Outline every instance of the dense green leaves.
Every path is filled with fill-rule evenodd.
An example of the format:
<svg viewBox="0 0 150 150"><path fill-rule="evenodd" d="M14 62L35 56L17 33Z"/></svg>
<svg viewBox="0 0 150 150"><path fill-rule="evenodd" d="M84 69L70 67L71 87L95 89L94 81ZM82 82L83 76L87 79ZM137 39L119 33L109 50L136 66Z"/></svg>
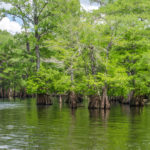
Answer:
<svg viewBox="0 0 150 150"><path fill-rule="evenodd" d="M56 70L52 69L46 69L43 67L41 67L39 71L34 75L28 78L27 87L28 93L49 94L54 94L52 93L60 94L65 92L69 90L70 87L69 76L66 75L66 76L62 73Z"/></svg>
<svg viewBox="0 0 150 150"><path fill-rule="evenodd" d="M33 1L24 1L12 0L14 1L5 0L4 3L10 3L13 7L9 10L0 10L6 13L22 19L24 31L19 35L14 36L8 34L9 38L3 33L0 38L1 68L1 78L7 82L13 81L20 86L24 86L27 85L28 93L33 93L62 94L71 91L82 94L90 95L93 94L102 94L102 88L107 86L107 94L110 96L122 96L127 97L128 93L134 91L135 95L149 95L150 90L149 89L150 81L149 74L150 44L149 32L150 34L149 23L150 14L148 10L150 2L147 0L142 1L138 0L132 0L100 1L101 5L100 9L90 12L81 12L80 9L79 1L75 0L68 1L64 0L46 1L37 0ZM36 63L40 63L41 67L38 72L35 73L35 60L38 59ZM26 46L30 44L30 49Z"/></svg>

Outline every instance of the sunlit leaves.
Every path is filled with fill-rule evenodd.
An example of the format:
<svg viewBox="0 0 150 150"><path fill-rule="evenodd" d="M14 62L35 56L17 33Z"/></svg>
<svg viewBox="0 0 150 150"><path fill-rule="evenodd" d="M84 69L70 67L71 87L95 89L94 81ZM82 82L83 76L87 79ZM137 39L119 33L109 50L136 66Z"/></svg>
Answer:
<svg viewBox="0 0 150 150"><path fill-rule="evenodd" d="M70 85L69 76L65 75L62 73L56 70L52 69L46 69L43 67L41 67L39 71L34 75L29 78L27 84L27 89L28 93L37 93L42 94L40 93L49 94L57 93L59 94L63 93L69 90L70 89Z"/></svg>

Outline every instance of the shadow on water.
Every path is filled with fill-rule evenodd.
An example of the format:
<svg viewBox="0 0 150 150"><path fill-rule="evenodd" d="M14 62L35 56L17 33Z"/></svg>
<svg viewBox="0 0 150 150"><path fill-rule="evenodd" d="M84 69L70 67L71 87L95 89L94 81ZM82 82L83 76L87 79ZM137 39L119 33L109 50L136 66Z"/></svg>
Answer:
<svg viewBox="0 0 150 150"><path fill-rule="evenodd" d="M93 121L98 121L107 122L109 118L110 112L110 111L108 108L107 110L103 109L90 109L89 112L89 116L92 122Z"/></svg>
<svg viewBox="0 0 150 150"><path fill-rule="evenodd" d="M100 118L100 110L98 109L89 109L89 115L90 119L94 121L98 121Z"/></svg>
<svg viewBox="0 0 150 150"><path fill-rule="evenodd" d="M69 110L71 111L71 116L74 121L76 118L76 113L77 109L73 109Z"/></svg>
<svg viewBox="0 0 150 150"><path fill-rule="evenodd" d="M101 119L103 122L107 122L109 118L110 112L110 110L109 109L105 110L102 109L100 112L101 114Z"/></svg>
<svg viewBox="0 0 150 150"><path fill-rule="evenodd" d="M141 115L141 114L143 111L143 107L131 107L128 105L121 105L121 109L122 111L125 115L134 117L135 116Z"/></svg>
<svg viewBox="0 0 150 150"><path fill-rule="evenodd" d="M61 111L62 108L62 102L59 102L59 107Z"/></svg>
<svg viewBox="0 0 150 150"><path fill-rule="evenodd" d="M51 106L47 105L49 106L37 106L37 114L39 119L45 118L48 114L48 110L49 110Z"/></svg>
<svg viewBox="0 0 150 150"><path fill-rule="evenodd" d="M136 116L141 115L143 111L143 107L132 107L130 108L131 114L132 116Z"/></svg>
<svg viewBox="0 0 150 150"><path fill-rule="evenodd" d="M121 109L124 114L129 116L130 114L130 112L131 110L129 105L121 105Z"/></svg>

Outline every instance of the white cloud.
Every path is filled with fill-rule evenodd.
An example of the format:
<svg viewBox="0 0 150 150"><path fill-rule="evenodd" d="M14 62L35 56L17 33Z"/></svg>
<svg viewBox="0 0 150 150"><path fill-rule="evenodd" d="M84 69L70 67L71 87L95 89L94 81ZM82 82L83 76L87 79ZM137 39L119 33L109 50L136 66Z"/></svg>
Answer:
<svg viewBox="0 0 150 150"><path fill-rule="evenodd" d="M90 11L95 10L99 8L99 6L91 5L87 5L81 4L82 8L87 11Z"/></svg>
<svg viewBox="0 0 150 150"><path fill-rule="evenodd" d="M95 2L92 2L91 4L90 0L80 0L81 7L85 10L87 11L91 11L99 8L100 6L100 4Z"/></svg>
<svg viewBox="0 0 150 150"><path fill-rule="evenodd" d="M0 28L1 30L5 30L11 33L12 34L20 33L22 30L21 25L14 21L10 21L8 17L3 18L0 22Z"/></svg>
<svg viewBox="0 0 150 150"><path fill-rule="evenodd" d="M3 2L0 3L0 8L5 8L3 9L9 10L13 7L12 6L11 4L7 4Z"/></svg>

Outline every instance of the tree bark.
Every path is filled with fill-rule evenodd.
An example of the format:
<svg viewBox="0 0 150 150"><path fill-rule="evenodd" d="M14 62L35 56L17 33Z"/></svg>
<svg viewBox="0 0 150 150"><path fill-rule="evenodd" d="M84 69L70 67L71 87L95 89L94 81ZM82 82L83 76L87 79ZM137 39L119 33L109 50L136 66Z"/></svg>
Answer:
<svg viewBox="0 0 150 150"><path fill-rule="evenodd" d="M0 91L0 98L3 98L3 88L1 88Z"/></svg>
<svg viewBox="0 0 150 150"><path fill-rule="evenodd" d="M74 109L77 108L77 97L75 93L76 92L71 92L69 95L69 102L70 108Z"/></svg>
<svg viewBox="0 0 150 150"><path fill-rule="evenodd" d="M37 105L52 105L52 101L49 95L43 94L37 94Z"/></svg>
<svg viewBox="0 0 150 150"><path fill-rule="evenodd" d="M107 90L107 86L105 85L103 89L102 97L101 104L101 109L110 109L110 103L108 99Z"/></svg>
<svg viewBox="0 0 150 150"><path fill-rule="evenodd" d="M10 87L8 90L8 99L12 99L13 97L13 91Z"/></svg>
<svg viewBox="0 0 150 150"><path fill-rule="evenodd" d="M139 107L144 106L144 97L142 96L136 96L132 98L130 102L130 106L133 107L131 106Z"/></svg>
<svg viewBox="0 0 150 150"><path fill-rule="evenodd" d="M94 51L94 47L92 46L88 47L90 48L90 52L89 56L90 54L91 66L91 71L92 75L95 75L96 73L96 61Z"/></svg>
<svg viewBox="0 0 150 150"><path fill-rule="evenodd" d="M90 99L88 108L91 109L99 109L101 105L101 100L100 96L94 95L89 97L91 98Z"/></svg>
<svg viewBox="0 0 150 150"><path fill-rule="evenodd" d="M40 68L40 56L39 45L37 45L35 46L36 56L36 60L37 58L36 63L36 68L38 72Z"/></svg>
<svg viewBox="0 0 150 150"><path fill-rule="evenodd" d="M59 95L59 103L62 104L62 97L63 96Z"/></svg>
<svg viewBox="0 0 150 150"><path fill-rule="evenodd" d="M36 68L38 72L40 68L40 56L39 45L40 37L38 29L35 29L35 33L36 43L35 47L36 57L37 61L36 59ZM37 9L38 9L37 6L37 2L35 1L33 1L34 9L34 25L37 26L38 26L39 22L38 12Z"/></svg>
<svg viewBox="0 0 150 150"><path fill-rule="evenodd" d="M29 53L30 51L30 45L28 39L26 42L26 48Z"/></svg>
<svg viewBox="0 0 150 150"><path fill-rule="evenodd" d="M7 93L6 89L3 89L4 94L3 98L7 98Z"/></svg>

